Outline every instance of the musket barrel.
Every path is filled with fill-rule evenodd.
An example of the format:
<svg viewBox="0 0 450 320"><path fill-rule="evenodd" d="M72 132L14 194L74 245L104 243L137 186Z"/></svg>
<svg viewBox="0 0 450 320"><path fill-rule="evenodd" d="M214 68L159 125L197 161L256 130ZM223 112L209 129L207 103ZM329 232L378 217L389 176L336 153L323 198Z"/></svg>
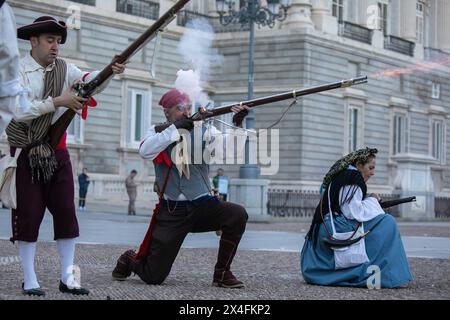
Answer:
<svg viewBox="0 0 450 320"><path fill-rule="evenodd" d="M312 94L339 88L343 88L366 83L368 82L367 76L361 76L363 77L354 78L332 83L322 85L299 90L295 90L273 95L240 102L226 105L215 109L209 110L205 114L197 113L190 117L194 120L200 120L225 114L231 112L231 107L238 105L246 105L251 108L262 105L285 100L290 99L295 99L301 96Z"/></svg>
<svg viewBox="0 0 450 320"><path fill-rule="evenodd" d="M414 202L416 201L416 197L414 196L410 197L402 198L392 200L384 201L380 201L380 206L383 208L387 208L395 206L401 204L410 202Z"/></svg>

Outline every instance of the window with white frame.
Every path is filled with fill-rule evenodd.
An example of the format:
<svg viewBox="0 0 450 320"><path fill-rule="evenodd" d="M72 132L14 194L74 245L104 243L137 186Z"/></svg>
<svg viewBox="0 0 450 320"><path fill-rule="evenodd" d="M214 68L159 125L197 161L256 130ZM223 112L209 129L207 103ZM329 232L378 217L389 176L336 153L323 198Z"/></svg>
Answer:
<svg viewBox="0 0 450 320"><path fill-rule="evenodd" d="M393 155L404 153L408 152L408 131L409 133L408 126L408 118L406 114L394 113L393 126Z"/></svg>
<svg viewBox="0 0 450 320"><path fill-rule="evenodd" d="M127 143L129 147L138 147L146 132L150 125L151 121L151 91L142 89L132 88L128 88L128 94L129 106L127 132Z"/></svg>
<svg viewBox="0 0 450 320"><path fill-rule="evenodd" d="M432 93L431 95L433 99L440 99L440 83L434 82L432 82Z"/></svg>
<svg viewBox="0 0 450 320"><path fill-rule="evenodd" d="M335 17L337 17L339 22L343 21L344 11L344 0L333 0L332 5L332 15Z"/></svg>
<svg viewBox="0 0 450 320"><path fill-rule="evenodd" d="M362 116L361 107L357 106L350 105L348 111L348 118L347 141L347 152L351 152L357 150L361 144L362 130Z"/></svg>
<svg viewBox="0 0 450 320"><path fill-rule="evenodd" d="M423 44L424 40L424 3L420 1L419 0L416 4L416 39L417 43L419 43Z"/></svg>
<svg viewBox="0 0 450 320"><path fill-rule="evenodd" d="M81 117L76 115L72 121L67 129L67 142L69 143L78 144L83 143L84 138L83 131L84 126L83 121L85 121L81 119Z"/></svg>
<svg viewBox="0 0 450 320"><path fill-rule="evenodd" d="M432 157L436 159L437 160L441 161L443 160L444 148L444 122L441 120L434 120L432 121L431 132L431 145Z"/></svg>
<svg viewBox="0 0 450 320"><path fill-rule="evenodd" d="M388 9L388 3L378 2L378 28L384 32L382 33L386 35L387 31L387 27Z"/></svg>

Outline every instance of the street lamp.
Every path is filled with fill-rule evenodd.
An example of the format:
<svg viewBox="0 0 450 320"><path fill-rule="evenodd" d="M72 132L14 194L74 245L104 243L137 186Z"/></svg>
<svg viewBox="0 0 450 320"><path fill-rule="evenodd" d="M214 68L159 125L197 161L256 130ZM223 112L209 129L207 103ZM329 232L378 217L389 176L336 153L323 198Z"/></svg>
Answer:
<svg viewBox="0 0 450 320"><path fill-rule="evenodd" d="M236 0L216 0L216 5L219 17L220 24L226 26L232 23L240 23L242 27L249 25L250 34L249 45L249 58L248 81L248 100L253 99L253 86L254 80L253 75L254 37L254 27L255 23L259 26L267 26L273 29L276 21L283 21L287 16L287 11L291 0L267 0L267 7L262 6L259 0L238 0L238 9L235 9L236 5ZM245 157L246 164L240 167L240 178L245 179L255 179L259 177L259 169L257 165L251 165L248 163L249 159L249 142L247 139ZM251 110L246 118L246 125L247 129L253 129L255 121L254 112L255 111Z"/></svg>

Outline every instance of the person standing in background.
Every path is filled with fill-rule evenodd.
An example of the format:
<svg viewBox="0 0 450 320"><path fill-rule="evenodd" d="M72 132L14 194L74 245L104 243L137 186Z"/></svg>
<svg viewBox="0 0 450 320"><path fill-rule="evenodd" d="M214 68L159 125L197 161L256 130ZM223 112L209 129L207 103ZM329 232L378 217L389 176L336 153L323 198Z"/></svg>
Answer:
<svg viewBox="0 0 450 320"><path fill-rule="evenodd" d="M79 188L79 210L86 210L85 206L86 202L86 197L90 180L89 176L87 174L87 168L83 168L82 173L78 176Z"/></svg>
<svg viewBox="0 0 450 320"><path fill-rule="evenodd" d="M213 177L212 181L213 185L214 194L220 198L218 199L224 200L222 201L227 201L228 183L228 177L224 175L224 170L220 167L217 171L217 175Z"/></svg>
<svg viewBox="0 0 450 320"><path fill-rule="evenodd" d="M138 184L136 183L134 179L137 175L137 171L133 169L125 180L126 188L129 197L128 214L129 215L136 215L135 203L137 196L137 188Z"/></svg>

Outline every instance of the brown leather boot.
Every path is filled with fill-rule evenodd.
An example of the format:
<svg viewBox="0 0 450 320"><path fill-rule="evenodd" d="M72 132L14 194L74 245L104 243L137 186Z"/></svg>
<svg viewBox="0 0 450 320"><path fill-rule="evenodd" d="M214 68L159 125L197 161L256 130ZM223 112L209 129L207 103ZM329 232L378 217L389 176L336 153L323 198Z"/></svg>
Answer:
<svg viewBox="0 0 450 320"><path fill-rule="evenodd" d="M244 287L244 284L236 278L230 270L230 266L236 253L237 249L240 239L240 237L225 235L223 234L220 240L217 263L216 263L214 272L213 281L212 285L217 287L232 288L240 288Z"/></svg>
<svg viewBox="0 0 450 320"><path fill-rule="evenodd" d="M136 252L133 250L128 250L122 254L117 261L116 267L115 268L112 273L112 275L113 279L121 281L126 280L126 278L130 276L132 272L133 272L137 262L136 257Z"/></svg>

